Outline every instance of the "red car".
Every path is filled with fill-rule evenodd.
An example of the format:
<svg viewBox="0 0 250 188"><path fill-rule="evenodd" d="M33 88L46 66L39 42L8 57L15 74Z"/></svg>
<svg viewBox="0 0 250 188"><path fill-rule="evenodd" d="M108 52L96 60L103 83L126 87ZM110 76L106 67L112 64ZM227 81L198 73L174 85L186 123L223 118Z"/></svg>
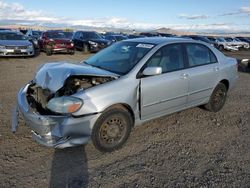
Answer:
<svg viewBox="0 0 250 188"><path fill-rule="evenodd" d="M68 53L72 55L75 53L74 43L72 42L70 37L68 37L68 32L58 31L48 31L44 32L39 40L39 44L41 51L47 52L46 53L47 55L51 55L54 53L61 52Z"/></svg>

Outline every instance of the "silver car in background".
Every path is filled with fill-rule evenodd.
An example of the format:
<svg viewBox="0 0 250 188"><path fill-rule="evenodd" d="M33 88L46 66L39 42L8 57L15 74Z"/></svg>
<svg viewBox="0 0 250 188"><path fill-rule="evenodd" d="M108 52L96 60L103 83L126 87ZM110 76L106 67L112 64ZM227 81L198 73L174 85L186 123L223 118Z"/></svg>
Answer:
<svg viewBox="0 0 250 188"><path fill-rule="evenodd" d="M225 57L220 51L208 44L188 39L176 38L141 38L122 41L112 45L86 60L78 64L71 64L64 62L49 63L40 67L33 80L19 91L17 99L17 108L13 114L12 132L15 132L18 126L17 116L20 111L26 123L31 128L34 139L41 144L51 147L62 148L85 144L92 140L95 147L101 151L109 152L119 148L126 142L133 127L149 120L189 108L202 105L207 109L213 112L221 110L226 100L227 92L234 86L237 79L237 61L233 58Z"/></svg>
<svg viewBox="0 0 250 188"><path fill-rule="evenodd" d="M34 54L34 47L33 45L22 33L14 31L6 30L2 31L0 31L0 56L33 56Z"/></svg>

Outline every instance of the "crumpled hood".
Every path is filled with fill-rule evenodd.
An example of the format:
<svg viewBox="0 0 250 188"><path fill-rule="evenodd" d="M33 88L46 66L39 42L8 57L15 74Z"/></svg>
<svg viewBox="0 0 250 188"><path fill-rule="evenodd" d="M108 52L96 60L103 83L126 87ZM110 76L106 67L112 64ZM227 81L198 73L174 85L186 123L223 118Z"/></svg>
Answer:
<svg viewBox="0 0 250 188"><path fill-rule="evenodd" d="M116 77L120 76L114 73L97 68L83 64L75 64L64 62L57 62L55 63L48 63L43 65L38 71L35 76L34 80L36 84L44 89L48 89L52 92L54 93L60 89L64 84L65 80L69 77L74 75L76 76L80 75L85 76L83 75L90 76L111 77Z"/></svg>
<svg viewBox="0 0 250 188"><path fill-rule="evenodd" d="M7 46L27 46L33 44L27 40L0 40L0 45Z"/></svg>

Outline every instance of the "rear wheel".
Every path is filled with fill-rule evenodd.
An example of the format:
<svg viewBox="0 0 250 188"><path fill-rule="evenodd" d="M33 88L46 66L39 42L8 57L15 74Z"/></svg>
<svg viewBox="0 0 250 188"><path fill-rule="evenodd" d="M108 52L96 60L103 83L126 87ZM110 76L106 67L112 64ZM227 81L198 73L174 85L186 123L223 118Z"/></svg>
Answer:
<svg viewBox="0 0 250 188"><path fill-rule="evenodd" d="M128 138L130 134L133 123L130 113L122 109L118 108L114 108L107 111L102 114L97 121L93 128L92 133L92 140L95 147L99 150L103 152L110 152L120 148L125 143Z"/></svg>
<svg viewBox="0 0 250 188"><path fill-rule="evenodd" d="M211 96L210 95L210 99L209 101L205 106L206 109L212 112L216 112L220 111L223 107L225 103L227 95L227 90L226 86L222 83L219 83L215 88Z"/></svg>

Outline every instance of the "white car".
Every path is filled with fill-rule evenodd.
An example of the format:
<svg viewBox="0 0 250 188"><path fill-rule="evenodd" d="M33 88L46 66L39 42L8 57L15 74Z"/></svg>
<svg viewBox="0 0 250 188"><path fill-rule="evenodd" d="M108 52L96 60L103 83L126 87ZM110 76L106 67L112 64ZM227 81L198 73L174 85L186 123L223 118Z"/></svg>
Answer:
<svg viewBox="0 0 250 188"><path fill-rule="evenodd" d="M240 46L238 45L232 44L232 43L225 40L226 39L222 37L218 37L218 39L217 37L215 41L216 43L216 47L221 51L227 50L230 51L238 51Z"/></svg>
<svg viewBox="0 0 250 188"><path fill-rule="evenodd" d="M229 45L237 47L239 49L245 48L243 49L249 49L249 44L240 40L236 38L228 37L223 38L225 39L225 40Z"/></svg>

